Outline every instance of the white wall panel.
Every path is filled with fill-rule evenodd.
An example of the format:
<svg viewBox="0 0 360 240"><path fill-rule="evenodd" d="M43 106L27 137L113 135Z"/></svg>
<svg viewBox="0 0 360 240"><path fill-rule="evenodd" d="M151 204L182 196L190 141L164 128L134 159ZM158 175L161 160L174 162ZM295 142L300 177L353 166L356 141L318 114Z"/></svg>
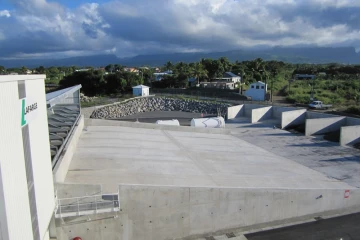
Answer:
<svg viewBox="0 0 360 240"><path fill-rule="evenodd" d="M26 81L26 96L37 100L38 106L38 113L36 118L29 124L29 128L31 147L32 163L34 180L36 201L40 236L41 238L45 237L53 212L55 204L54 199L54 187L53 182L51 160L47 114L44 81Z"/></svg>
<svg viewBox="0 0 360 240"><path fill-rule="evenodd" d="M1 231L3 239L33 239L30 213L25 166L23 148L21 126L21 110L18 93L18 81L8 82L8 76L0 76L0 155L1 187L2 193L0 197L0 207Z"/></svg>

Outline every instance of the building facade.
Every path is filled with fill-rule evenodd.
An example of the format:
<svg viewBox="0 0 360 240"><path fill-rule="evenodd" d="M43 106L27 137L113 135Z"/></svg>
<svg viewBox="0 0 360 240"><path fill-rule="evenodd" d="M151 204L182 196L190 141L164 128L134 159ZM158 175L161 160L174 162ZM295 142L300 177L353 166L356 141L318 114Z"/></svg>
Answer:
<svg viewBox="0 0 360 240"><path fill-rule="evenodd" d="M0 129L0 153L1 153L0 164L0 239L9 239L14 240L33 239L38 240L49 239L49 227L54 213L55 205L55 197L52 171L47 114L47 110L44 81L46 77L45 75L6 75L0 77L0 100L1 108Z"/></svg>
<svg viewBox="0 0 360 240"><path fill-rule="evenodd" d="M249 97L253 100L258 101L264 101L266 100L267 84L264 83L260 81L250 84L249 89L245 92L245 96Z"/></svg>
<svg viewBox="0 0 360 240"><path fill-rule="evenodd" d="M149 89L150 87L143 85L140 85L133 87L133 95L136 96L149 96Z"/></svg>

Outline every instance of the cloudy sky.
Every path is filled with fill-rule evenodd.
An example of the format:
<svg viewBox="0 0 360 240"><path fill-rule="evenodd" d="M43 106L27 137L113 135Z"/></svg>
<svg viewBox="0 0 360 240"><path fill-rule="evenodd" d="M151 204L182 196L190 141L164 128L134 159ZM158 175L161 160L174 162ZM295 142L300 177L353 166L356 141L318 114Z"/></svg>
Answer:
<svg viewBox="0 0 360 240"><path fill-rule="evenodd" d="M80 0L0 0L0 58L28 58L61 57L112 53L120 57L132 56L140 54L172 52L218 51L236 49L281 46L352 46L360 50L360 0L102 0L98 1Z"/></svg>

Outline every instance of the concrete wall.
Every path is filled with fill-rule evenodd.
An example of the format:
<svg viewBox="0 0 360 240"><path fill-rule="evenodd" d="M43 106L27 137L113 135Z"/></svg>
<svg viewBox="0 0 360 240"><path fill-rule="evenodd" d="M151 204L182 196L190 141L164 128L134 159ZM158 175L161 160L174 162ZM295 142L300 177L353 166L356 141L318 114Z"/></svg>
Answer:
<svg viewBox="0 0 360 240"><path fill-rule="evenodd" d="M156 129L167 130L171 131L192 132L204 133L219 134L230 134L230 129L220 128L196 128L185 126L179 126L163 125L148 123L141 123L122 121L113 120L91 119L87 118L86 120L85 118L85 126L111 126L130 127L135 128Z"/></svg>
<svg viewBox="0 0 360 240"><path fill-rule="evenodd" d="M306 114L307 110L305 109L298 109L300 110L285 111L281 113L281 128L283 129L287 127L294 126L302 124L304 124L306 120Z"/></svg>
<svg viewBox="0 0 360 240"><path fill-rule="evenodd" d="M232 119L240 117L243 117L245 114L245 105L236 105L238 106L228 107L227 114L227 119Z"/></svg>
<svg viewBox="0 0 360 240"><path fill-rule="evenodd" d="M309 119L327 118L339 117L339 115L336 115L323 113L311 111L307 111L306 114L306 118Z"/></svg>
<svg viewBox="0 0 360 240"><path fill-rule="evenodd" d="M252 109L251 118L251 123L254 123L265 120L273 118L272 117L272 108L270 105L269 107L265 107L261 108Z"/></svg>
<svg viewBox="0 0 360 240"><path fill-rule="evenodd" d="M67 173L73 156L74 151L75 152L78 141L83 130L84 124L84 118L85 117L81 116L78 122L78 126L75 128L66 145L63 151L63 155L59 158L58 162L55 167L53 171L53 178L55 183L58 182L64 182Z"/></svg>
<svg viewBox="0 0 360 240"><path fill-rule="evenodd" d="M342 127L346 125L346 117L333 117L329 118L310 119L306 119L305 131L305 135L307 136L327 133L340 130L341 128Z"/></svg>
<svg viewBox="0 0 360 240"><path fill-rule="evenodd" d="M297 110L301 110L301 108L291 107L275 106L274 105L272 109L273 113L273 118L277 119L281 119L282 117L282 113L285 112Z"/></svg>
<svg viewBox="0 0 360 240"><path fill-rule="evenodd" d="M343 127L341 128L340 137L340 145L343 146L348 145L352 145L356 143L360 143L360 125L358 126L351 126Z"/></svg>
<svg viewBox="0 0 360 240"><path fill-rule="evenodd" d="M176 239L191 236L202 236L206 234L228 229L241 227L287 219L295 219L299 217L336 210L342 210L360 205L360 189L350 188L350 198L344 198L345 189L276 189L219 188L191 187L181 187L122 185L119 192L121 210L117 218L114 218L115 214L111 214L91 216L92 221L87 221L84 217L66 219L62 222L57 220L58 240L66 240L78 236L87 239L151 240Z"/></svg>
<svg viewBox="0 0 360 240"><path fill-rule="evenodd" d="M348 117L346 119L346 126L360 126L360 118L356 118Z"/></svg>
<svg viewBox="0 0 360 240"><path fill-rule="evenodd" d="M250 104L245 104L244 106L245 108L244 113L245 117L251 118L253 108L254 109L258 108L269 107L266 105Z"/></svg>

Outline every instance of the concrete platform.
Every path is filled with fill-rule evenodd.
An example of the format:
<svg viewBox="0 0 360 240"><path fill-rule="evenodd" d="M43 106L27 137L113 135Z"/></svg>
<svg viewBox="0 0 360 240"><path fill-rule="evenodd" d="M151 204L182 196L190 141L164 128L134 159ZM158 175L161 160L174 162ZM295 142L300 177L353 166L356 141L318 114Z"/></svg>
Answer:
<svg viewBox="0 0 360 240"><path fill-rule="evenodd" d="M82 133L64 183L95 184L101 184L104 191L116 192L120 184L135 184L195 187L201 186L206 187L266 188L307 189L335 189L352 188L347 183L334 179L293 161L291 155L283 156L282 152L271 151L268 145L257 144L231 135L167 131L163 130L106 126L90 126ZM238 130L234 124L234 135L240 136L244 128ZM272 141L279 141L274 137Z"/></svg>
<svg viewBox="0 0 360 240"><path fill-rule="evenodd" d="M293 133L277 128L278 124L277 120L267 120L261 123L251 124L249 119L245 118L239 118L228 121L226 127L231 130L232 135L251 144L253 144L281 157L286 158L324 174L330 178L343 181L354 187L360 188L360 150L355 148L340 146L336 143L331 142L324 140L322 136L305 136L302 134Z"/></svg>

